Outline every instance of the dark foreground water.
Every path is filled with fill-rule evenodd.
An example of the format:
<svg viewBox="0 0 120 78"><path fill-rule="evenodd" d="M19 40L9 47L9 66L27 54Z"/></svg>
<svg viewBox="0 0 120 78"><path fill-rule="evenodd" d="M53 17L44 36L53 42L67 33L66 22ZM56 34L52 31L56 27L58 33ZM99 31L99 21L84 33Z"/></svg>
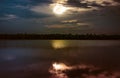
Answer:
<svg viewBox="0 0 120 78"><path fill-rule="evenodd" d="M89 40L25 40L21 41L15 40L17 41L0 41L0 78L120 78L120 41L109 41Z"/></svg>

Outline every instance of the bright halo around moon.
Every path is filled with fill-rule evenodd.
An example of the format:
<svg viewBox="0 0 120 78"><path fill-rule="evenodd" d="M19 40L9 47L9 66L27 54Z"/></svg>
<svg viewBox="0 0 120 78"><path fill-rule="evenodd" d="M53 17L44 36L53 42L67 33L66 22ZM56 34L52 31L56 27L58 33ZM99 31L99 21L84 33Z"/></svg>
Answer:
<svg viewBox="0 0 120 78"><path fill-rule="evenodd" d="M53 11L54 13L59 15L64 14L65 11L66 13L67 8L65 7L61 4L56 4L53 9Z"/></svg>

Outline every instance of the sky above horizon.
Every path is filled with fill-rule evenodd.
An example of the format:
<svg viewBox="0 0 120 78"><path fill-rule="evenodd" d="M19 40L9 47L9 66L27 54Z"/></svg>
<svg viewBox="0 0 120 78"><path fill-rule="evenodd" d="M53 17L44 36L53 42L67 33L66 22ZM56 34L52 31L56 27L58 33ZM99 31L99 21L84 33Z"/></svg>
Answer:
<svg viewBox="0 0 120 78"><path fill-rule="evenodd" d="M44 34L49 33L64 33L83 34L87 33L106 34L120 34L120 1L118 0L1 0L0 3L0 33L35 33L39 34L40 33Z"/></svg>

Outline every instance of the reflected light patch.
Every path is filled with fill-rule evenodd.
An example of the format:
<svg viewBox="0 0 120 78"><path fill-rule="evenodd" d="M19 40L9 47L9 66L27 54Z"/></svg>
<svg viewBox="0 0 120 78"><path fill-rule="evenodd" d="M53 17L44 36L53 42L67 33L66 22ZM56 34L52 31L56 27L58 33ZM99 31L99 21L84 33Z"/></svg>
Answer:
<svg viewBox="0 0 120 78"><path fill-rule="evenodd" d="M52 43L52 47L56 49L60 49L64 48L68 46L67 42L63 40L53 40Z"/></svg>
<svg viewBox="0 0 120 78"><path fill-rule="evenodd" d="M106 70L103 68L104 69L91 65L82 64L74 65L70 66L72 65L67 66L65 63L58 63L54 62L56 63L52 63L52 66L49 70L49 71L51 75L51 77L49 78L119 78L120 76L120 71L115 71L111 72L110 70Z"/></svg>
<svg viewBox="0 0 120 78"><path fill-rule="evenodd" d="M68 76L64 73L63 72L63 71L71 69L72 68L68 66L63 63L54 63L53 62L52 67L49 71L53 76L50 78L68 78Z"/></svg>
<svg viewBox="0 0 120 78"><path fill-rule="evenodd" d="M69 69L69 67L63 63L54 63L53 65L53 69L58 70L64 70Z"/></svg>

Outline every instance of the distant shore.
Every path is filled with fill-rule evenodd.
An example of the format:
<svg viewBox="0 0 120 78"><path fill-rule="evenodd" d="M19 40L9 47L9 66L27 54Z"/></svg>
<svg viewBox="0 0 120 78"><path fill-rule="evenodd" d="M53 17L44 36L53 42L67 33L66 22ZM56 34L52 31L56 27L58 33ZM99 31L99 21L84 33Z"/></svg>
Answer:
<svg viewBox="0 0 120 78"><path fill-rule="evenodd" d="M85 35L81 34L0 34L0 40L55 40L53 39L58 40L120 40L120 35L110 35L98 34L100 35L92 34L83 34Z"/></svg>

